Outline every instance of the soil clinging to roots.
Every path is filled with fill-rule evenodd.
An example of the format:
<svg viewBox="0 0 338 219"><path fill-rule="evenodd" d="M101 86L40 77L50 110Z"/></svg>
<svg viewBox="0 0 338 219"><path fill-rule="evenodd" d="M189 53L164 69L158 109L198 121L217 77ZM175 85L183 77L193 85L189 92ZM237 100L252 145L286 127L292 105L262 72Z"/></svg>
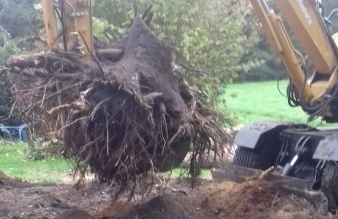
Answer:
<svg viewBox="0 0 338 219"><path fill-rule="evenodd" d="M110 44L96 43L96 50L97 58L90 62L80 61L76 54L54 51L50 53L26 56L12 57L5 63L11 73L20 70L26 80L21 81L24 88L14 84L13 91L17 98L16 102L20 102L28 106L23 115L26 120L37 123L44 132L63 133L63 152L65 156L77 160L77 166L81 171L89 166L101 182L113 182L119 184L120 192L135 188L138 177L150 171L168 171L180 164L188 152L193 149L190 166L190 174L196 177L208 151L213 150L218 154L228 141L228 137L218 125L219 119L216 113L202 105L181 74L176 68L175 51L169 46L156 37L141 18L135 18L128 34L117 42ZM33 71L26 72L22 69L33 69ZM113 52L105 53L105 49Z"/></svg>

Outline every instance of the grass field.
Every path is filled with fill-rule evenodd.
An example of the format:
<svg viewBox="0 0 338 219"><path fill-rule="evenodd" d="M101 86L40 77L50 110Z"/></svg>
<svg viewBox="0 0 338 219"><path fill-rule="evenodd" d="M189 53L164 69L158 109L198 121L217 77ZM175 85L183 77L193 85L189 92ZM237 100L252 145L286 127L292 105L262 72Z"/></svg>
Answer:
<svg viewBox="0 0 338 219"><path fill-rule="evenodd" d="M72 169L72 165L60 157L55 157L47 158L39 160L35 160L29 159L29 154L27 150L28 145L24 143L9 144L0 141L0 171L4 172L8 176L14 178L18 178L28 182L34 183L45 184L54 184L68 182L69 180L62 179L67 175L69 175L69 170ZM177 168L170 172L164 173L163 174L164 177L171 177L188 176L188 171L183 168ZM211 179L211 174L209 170L202 170L200 176L204 178ZM70 182L73 177L70 176Z"/></svg>
<svg viewBox="0 0 338 219"><path fill-rule="evenodd" d="M291 121L301 123L306 123L308 116L299 108L293 108L288 105L286 97L283 96L278 92L276 80L267 82L232 84L227 87L223 97L226 99L226 106L220 105L219 107L224 110L234 119L237 124L248 124L257 121L281 121ZM27 144L5 144L0 141L0 171L11 177L17 177L30 182L39 183L59 183L63 174L67 173L72 166L61 158L50 158L39 160L34 160L28 159L27 148ZM287 81L282 81L279 83L281 91L285 92ZM173 175L180 175L181 169L177 169L173 171ZM321 121L315 121L310 125L318 125ZM208 175L208 173L202 173L202 177Z"/></svg>
<svg viewBox="0 0 338 219"><path fill-rule="evenodd" d="M46 184L57 183L61 182L61 174L67 173L71 165L64 160L60 158L50 158L38 160L34 160L28 159L27 148L27 144L23 143L11 144L6 144L0 141L0 171L4 172L7 176L15 178L20 178L26 181L34 183L39 183Z"/></svg>
<svg viewBox="0 0 338 219"><path fill-rule="evenodd" d="M228 85L223 96L226 101L226 107L223 105L219 106L224 110L234 119L237 124L246 124L259 121L290 121L300 123L307 123L308 115L299 107L294 108L289 106L286 97L279 93L277 86L277 81L270 81L266 82L242 83ZM279 87L283 94L285 94L288 81L279 81ZM320 120L316 120L310 124L314 126L320 124Z"/></svg>

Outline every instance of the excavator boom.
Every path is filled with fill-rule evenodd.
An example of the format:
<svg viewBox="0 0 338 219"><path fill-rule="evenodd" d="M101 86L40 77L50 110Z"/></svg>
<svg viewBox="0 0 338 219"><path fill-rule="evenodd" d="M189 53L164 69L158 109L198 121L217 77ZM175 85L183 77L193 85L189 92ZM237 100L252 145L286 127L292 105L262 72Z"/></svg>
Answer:
<svg viewBox="0 0 338 219"><path fill-rule="evenodd" d="M47 40L48 44L51 49L61 49L67 52L73 52L78 53L83 60L91 60L91 54L94 53L92 25L91 4L91 0L41 0L45 28L47 35Z"/></svg>
<svg viewBox="0 0 338 219"><path fill-rule="evenodd" d="M338 113L335 109L337 105L332 100L337 94L337 50L333 40L328 34L322 17L317 6L313 0L274 0L276 6L283 16L284 20L269 8L267 3L263 0L251 0L254 10L262 24L262 28L273 50L279 54L287 70L289 76L292 82L291 87L294 88L294 95L297 99L295 104L300 106L309 114L315 116L322 116L325 120L333 122L338 121ZM295 48L284 25L284 21L286 22L296 37L302 49L311 62L313 68L313 72L305 71L306 67L304 55Z"/></svg>

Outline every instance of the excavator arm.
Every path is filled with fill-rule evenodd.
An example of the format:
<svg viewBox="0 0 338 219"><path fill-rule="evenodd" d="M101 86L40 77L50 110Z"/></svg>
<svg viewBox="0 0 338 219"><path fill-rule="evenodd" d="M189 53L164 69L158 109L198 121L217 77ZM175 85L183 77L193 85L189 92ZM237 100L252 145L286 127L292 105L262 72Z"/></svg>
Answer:
<svg viewBox="0 0 338 219"><path fill-rule="evenodd" d="M313 0L274 0L276 6L281 13L284 19L297 39L301 48L311 62L313 67L312 73L307 71L305 65L305 59L302 53L295 49L291 41L288 33L280 16L278 16L274 10L271 10L265 0L250 0L253 7L262 25L262 28L273 50L279 54L286 68L291 80L288 90L289 102L297 106L301 106L303 110L313 116L322 116L327 122L334 122L338 121L338 104L335 100L338 94L337 65L337 48L332 38L327 32L324 21L320 13L317 1Z"/></svg>
<svg viewBox="0 0 338 219"><path fill-rule="evenodd" d="M94 53L92 25L91 4L91 0L41 0L43 12L43 17L47 38L48 45L52 49L61 49L67 52L71 52L78 53L81 59L85 61L91 59L91 54Z"/></svg>
<svg viewBox="0 0 338 219"><path fill-rule="evenodd" d="M338 169L337 165L338 159L338 129L334 127L330 128L315 128L302 124L296 124L292 122L259 122L244 127L237 132L234 141L237 148L232 161L233 165L228 165L225 170L213 170L213 176L214 180L229 180L238 181L239 177L246 178L253 174L262 173L261 170L273 169L272 175L267 179L277 182L281 182L281 187L305 198L313 203L317 210L324 213L328 210L334 212L338 211ZM337 46L327 30L321 13L317 0L273 0L281 16L269 8L267 3L263 0L250 0L259 19L266 37L273 50L278 53L286 68L290 78L290 82L287 91L290 106L301 106L311 117L322 116L327 122L338 122L338 115ZM289 37L289 32L293 33L298 41L301 52L296 49ZM284 25L284 20L288 25L290 32ZM312 64L311 71L307 64Z"/></svg>

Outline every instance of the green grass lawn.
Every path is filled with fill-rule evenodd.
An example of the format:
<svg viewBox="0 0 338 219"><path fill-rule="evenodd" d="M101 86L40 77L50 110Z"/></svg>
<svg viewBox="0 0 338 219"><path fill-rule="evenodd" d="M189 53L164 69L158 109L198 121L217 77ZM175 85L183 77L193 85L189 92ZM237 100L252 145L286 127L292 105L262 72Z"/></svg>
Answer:
<svg viewBox="0 0 338 219"><path fill-rule="evenodd" d="M23 179L23 180L34 183L48 184L61 182L61 174L67 173L71 165L62 158L50 158L38 160L34 160L28 159L27 149L28 145L23 143L11 144L6 144L0 141L0 170L10 177Z"/></svg>
<svg viewBox="0 0 338 219"><path fill-rule="evenodd" d="M53 158L48 158L39 160L35 160L29 159L29 154L27 151L28 144L22 143L10 144L0 141L0 171L4 172L8 176L14 178L18 178L28 182L34 183L47 184L54 184L61 183L63 178L69 171L72 167L72 165L61 157ZM173 177L188 176L188 171L183 168L177 168L170 172L163 173L163 177ZM202 170L200 176L204 178L211 179L211 174L209 170Z"/></svg>
<svg viewBox="0 0 338 219"><path fill-rule="evenodd" d="M267 82L241 83L228 85L223 96L226 101L226 108L224 105L220 105L221 109L226 111L235 121L238 124L248 124L253 122L266 121L289 121L299 123L307 123L308 115L304 113L300 107L289 107L286 97L279 93L277 86L277 81L269 81ZM283 94L285 93L288 81L279 81L279 87ZM320 120L317 120L310 123L314 126L320 124Z"/></svg>

